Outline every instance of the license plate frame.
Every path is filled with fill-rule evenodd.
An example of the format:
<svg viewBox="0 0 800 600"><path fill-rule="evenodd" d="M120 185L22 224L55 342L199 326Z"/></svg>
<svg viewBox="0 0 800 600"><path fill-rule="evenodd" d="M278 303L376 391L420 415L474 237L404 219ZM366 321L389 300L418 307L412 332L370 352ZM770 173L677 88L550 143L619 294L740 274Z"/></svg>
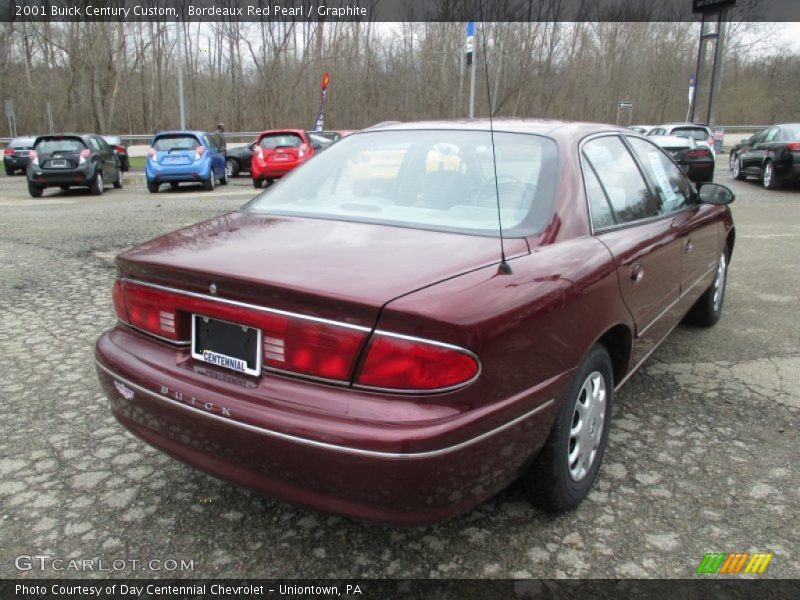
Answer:
<svg viewBox="0 0 800 600"><path fill-rule="evenodd" d="M273 155L273 160L277 161L281 161L281 162L290 160L289 159L289 155L285 153L277 153Z"/></svg>
<svg viewBox="0 0 800 600"><path fill-rule="evenodd" d="M262 331L257 328L197 314L192 314L191 354L193 358L207 364L213 365L229 371L259 377L262 370ZM241 343L244 347L238 348Z"/></svg>
<svg viewBox="0 0 800 600"><path fill-rule="evenodd" d="M66 168L68 167L67 160L65 159L54 159L50 161L50 167L53 168Z"/></svg>

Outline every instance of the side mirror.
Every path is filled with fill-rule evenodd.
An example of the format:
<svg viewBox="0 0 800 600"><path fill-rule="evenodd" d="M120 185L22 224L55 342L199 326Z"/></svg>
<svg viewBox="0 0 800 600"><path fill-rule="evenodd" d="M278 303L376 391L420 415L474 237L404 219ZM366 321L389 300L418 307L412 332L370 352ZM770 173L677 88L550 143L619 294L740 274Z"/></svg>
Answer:
<svg viewBox="0 0 800 600"><path fill-rule="evenodd" d="M248 145L248 149L251 151L253 151L256 144L256 142L253 142Z"/></svg>
<svg viewBox="0 0 800 600"><path fill-rule="evenodd" d="M731 203L735 200L735 195L732 190L725 186L717 183L708 182L700 185L698 192L699 199L701 203L715 205L726 205Z"/></svg>

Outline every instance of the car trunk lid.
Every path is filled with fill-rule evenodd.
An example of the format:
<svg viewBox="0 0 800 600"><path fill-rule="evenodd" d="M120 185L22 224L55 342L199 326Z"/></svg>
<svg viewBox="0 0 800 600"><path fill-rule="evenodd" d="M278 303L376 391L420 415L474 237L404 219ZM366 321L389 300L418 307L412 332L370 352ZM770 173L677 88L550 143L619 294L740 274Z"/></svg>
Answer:
<svg viewBox="0 0 800 600"><path fill-rule="evenodd" d="M495 238L372 224L297 217L284 217L244 212L234 212L163 236L118 256L117 263L121 276L209 295L212 283L219 297L369 327L373 326L383 305L400 296L469 271L500 262L500 241ZM529 253L525 239L506 239L505 252L510 257Z"/></svg>

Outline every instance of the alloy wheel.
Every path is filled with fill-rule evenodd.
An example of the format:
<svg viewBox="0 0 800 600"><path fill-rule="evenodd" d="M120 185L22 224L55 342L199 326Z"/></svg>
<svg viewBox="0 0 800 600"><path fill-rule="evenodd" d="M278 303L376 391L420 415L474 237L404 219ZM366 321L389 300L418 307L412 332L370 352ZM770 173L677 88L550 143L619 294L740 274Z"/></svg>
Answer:
<svg viewBox="0 0 800 600"><path fill-rule="evenodd" d="M717 273L713 285L713 297L712 299L714 312L718 312L720 310L725 287L727 263L726 256L724 253L719 258Z"/></svg>
<svg viewBox="0 0 800 600"><path fill-rule="evenodd" d="M772 184L772 180L774 175L773 172L773 167L771 162L768 162L765 166L764 170L763 181L764 187L769 188Z"/></svg>

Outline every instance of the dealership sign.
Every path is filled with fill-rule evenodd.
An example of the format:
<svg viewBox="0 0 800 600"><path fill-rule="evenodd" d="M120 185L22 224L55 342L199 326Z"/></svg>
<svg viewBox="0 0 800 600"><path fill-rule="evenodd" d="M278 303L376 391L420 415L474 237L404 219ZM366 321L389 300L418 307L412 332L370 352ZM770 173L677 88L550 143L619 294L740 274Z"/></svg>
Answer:
<svg viewBox="0 0 800 600"><path fill-rule="evenodd" d="M716 12L735 5L736 0L693 0L693 12L697 13Z"/></svg>

